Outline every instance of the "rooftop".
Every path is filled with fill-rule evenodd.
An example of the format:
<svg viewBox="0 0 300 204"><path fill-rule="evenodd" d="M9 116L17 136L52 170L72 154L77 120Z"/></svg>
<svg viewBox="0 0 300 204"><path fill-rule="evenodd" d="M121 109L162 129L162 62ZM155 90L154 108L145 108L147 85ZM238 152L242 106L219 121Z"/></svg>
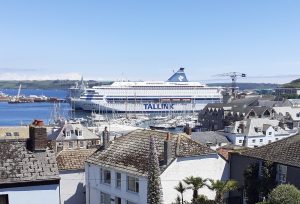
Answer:
<svg viewBox="0 0 300 204"><path fill-rule="evenodd" d="M56 158L59 171L60 170L80 170L84 169L85 160L97 150L94 148L90 149L86 149L70 150L63 150L58 154Z"/></svg>
<svg viewBox="0 0 300 204"><path fill-rule="evenodd" d="M259 147L249 150L242 152L241 155L257 158L282 164L291 166L300 167L300 134L297 135L293 136L292 136L269 144L264 146Z"/></svg>
<svg viewBox="0 0 300 204"><path fill-rule="evenodd" d="M208 131L204 132L192 132L191 138L197 142L202 143L200 144L205 144L205 145L209 143L209 144L216 145L220 143L231 143L228 140L222 133L213 131Z"/></svg>
<svg viewBox="0 0 300 204"><path fill-rule="evenodd" d="M0 142L0 158L1 156L0 165L0 184L24 183L33 182L55 180L59 180L59 175L54 153L51 149L46 149L46 151L32 152L26 149L26 142L15 142L11 141L9 142Z"/></svg>
<svg viewBox="0 0 300 204"><path fill-rule="evenodd" d="M136 130L124 136L119 137L112 141L108 148L104 150L99 150L92 155L88 158L87 162L98 165L107 166L136 173L142 175L147 175L149 147L150 136L153 136L156 144L158 156L160 161L163 161L163 153L164 141L166 137L167 133L163 131L145 130ZM216 152L207 147L196 142L184 135L171 134L171 145L172 159L175 159L177 157L187 157L192 156L212 154L216 154ZM161 166L162 171L167 167Z"/></svg>

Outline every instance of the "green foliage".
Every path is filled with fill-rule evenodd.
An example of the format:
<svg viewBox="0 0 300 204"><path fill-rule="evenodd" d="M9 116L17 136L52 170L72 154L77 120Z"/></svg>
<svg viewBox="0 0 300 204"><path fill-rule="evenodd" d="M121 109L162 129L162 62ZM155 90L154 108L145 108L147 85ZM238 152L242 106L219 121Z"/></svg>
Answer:
<svg viewBox="0 0 300 204"><path fill-rule="evenodd" d="M210 188L210 189L216 191L215 203L220 204L224 203L224 194L230 191L235 190L238 188L238 182L234 180L220 181L222 180L215 180L209 179L209 180L211 184L207 186Z"/></svg>
<svg viewBox="0 0 300 204"><path fill-rule="evenodd" d="M300 204L300 192L295 186L287 184L283 185L280 185L273 189L270 194L268 202L271 204Z"/></svg>
<svg viewBox="0 0 300 204"><path fill-rule="evenodd" d="M259 187L261 194L260 196L263 197L267 198L271 190L276 187L277 182L276 181L276 166L271 162L263 162L261 169L261 177Z"/></svg>
<svg viewBox="0 0 300 204"><path fill-rule="evenodd" d="M244 175L244 186L248 200L247 201L248 204L254 204L260 201L260 198L267 198L270 192L276 185L276 168L274 164L270 162L263 162L261 168L261 175L259 175L259 165L258 163L252 164L245 170Z"/></svg>
<svg viewBox="0 0 300 204"><path fill-rule="evenodd" d="M244 175L244 186L245 190L248 200L247 204L254 204L258 202L259 200L259 188L258 190L259 182L258 177L259 171L259 167L258 163L254 163L256 164L252 164L245 170Z"/></svg>
<svg viewBox="0 0 300 204"><path fill-rule="evenodd" d="M187 188L185 187L181 181L180 181L177 186L174 187L174 189L178 191L181 195L182 204L184 203L183 193L185 192Z"/></svg>
<svg viewBox="0 0 300 204"><path fill-rule="evenodd" d="M148 182L147 199L147 203L150 204L157 204L161 203L161 194L162 196L161 190L160 173L159 164L156 147L155 142L153 137L150 137L149 157L148 166Z"/></svg>
<svg viewBox="0 0 300 204"><path fill-rule="evenodd" d="M198 190L206 185L205 183L206 179L202 179L201 177L195 177L191 176L189 177L188 177L183 180L186 184L190 185L190 186L186 188L188 189L192 189L193 191L193 199L192 201L196 200L198 197Z"/></svg>

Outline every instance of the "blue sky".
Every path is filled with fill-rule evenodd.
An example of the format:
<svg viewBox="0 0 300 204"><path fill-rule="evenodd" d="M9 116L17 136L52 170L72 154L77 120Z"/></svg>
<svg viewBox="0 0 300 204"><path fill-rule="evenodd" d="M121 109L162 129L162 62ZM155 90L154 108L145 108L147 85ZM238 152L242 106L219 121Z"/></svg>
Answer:
<svg viewBox="0 0 300 204"><path fill-rule="evenodd" d="M234 71L247 73L249 77L239 81L246 82L275 82L282 83L300 77L300 1L284 0L253 0L249 1L239 0L166 0L162 1L130 0L111 1L91 0L18 0L0 0L0 79L65 78L77 78L81 75L89 79L117 79L124 78L134 80L166 80L178 67L185 67L189 79L207 82L217 82L225 81L212 75Z"/></svg>

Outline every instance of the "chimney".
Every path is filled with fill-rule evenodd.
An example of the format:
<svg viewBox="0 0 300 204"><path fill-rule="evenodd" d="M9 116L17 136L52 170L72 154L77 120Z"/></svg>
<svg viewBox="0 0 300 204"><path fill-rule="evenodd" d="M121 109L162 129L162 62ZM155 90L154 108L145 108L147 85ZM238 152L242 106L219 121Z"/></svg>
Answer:
<svg viewBox="0 0 300 204"><path fill-rule="evenodd" d="M192 128L190 128L188 122L184 128L184 133L188 134L186 135L191 135L192 133Z"/></svg>
<svg viewBox="0 0 300 204"><path fill-rule="evenodd" d="M107 149L109 142L110 138L109 137L109 133L107 129L107 127L105 127L104 131L102 133L102 145L104 150Z"/></svg>
<svg viewBox="0 0 300 204"><path fill-rule="evenodd" d="M27 148L31 151L35 151L33 152L40 151L46 151L48 138L47 135L47 131L42 120L34 120L34 121L29 127L29 138Z"/></svg>
<svg viewBox="0 0 300 204"><path fill-rule="evenodd" d="M164 141L164 165L168 165L171 161L172 157L172 144L170 132L168 132L165 140Z"/></svg>

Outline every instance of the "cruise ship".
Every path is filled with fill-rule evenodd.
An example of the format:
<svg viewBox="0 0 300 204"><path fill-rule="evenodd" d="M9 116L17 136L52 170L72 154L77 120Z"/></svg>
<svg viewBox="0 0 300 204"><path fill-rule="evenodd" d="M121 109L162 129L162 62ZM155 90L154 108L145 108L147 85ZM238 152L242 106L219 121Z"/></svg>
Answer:
<svg viewBox="0 0 300 204"><path fill-rule="evenodd" d="M120 81L114 82L110 85L95 86L91 88L83 88L78 96L71 97L70 102L73 109L80 109L88 111L111 112L124 112L128 113L137 112L143 113L154 112L196 112L202 110L207 103L214 103L222 101L221 87L209 87L198 82L192 82L188 81L183 68L181 68L176 72L166 81L139 81L135 82L129 81Z"/></svg>

